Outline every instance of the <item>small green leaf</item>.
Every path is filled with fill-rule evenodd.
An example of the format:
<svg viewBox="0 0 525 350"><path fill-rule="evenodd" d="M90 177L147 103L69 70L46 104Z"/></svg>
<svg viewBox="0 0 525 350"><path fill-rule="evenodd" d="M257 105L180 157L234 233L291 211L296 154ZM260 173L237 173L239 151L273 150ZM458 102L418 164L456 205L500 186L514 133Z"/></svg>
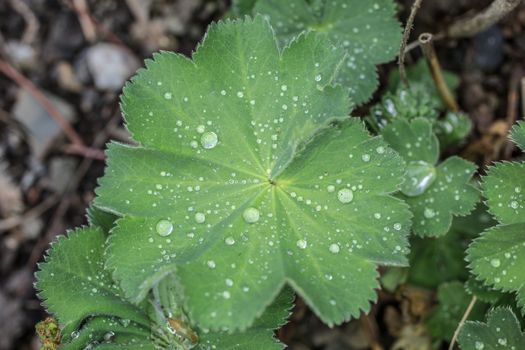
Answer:
<svg viewBox="0 0 525 350"><path fill-rule="evenodd" d="M525 266L525 223L520 223L494 227L488 230L472 243L467 252L467 259L472 272L486 283L499 290L508 291L516 291L518 294L518 302L522 308L525 306L524 300L525 296L525 276L523 273Z"/></svg>
<svg viewBox="0 0 525 350"><path fill-rule="evenodd" d="M511 138L515 144L519 146L524 152L525 150L525 123L524 121L520 121L515 125L514 126L511 131Z"/></svg>
<svg viewBox="0 0 525 350"><path fill-rule="evenodd" d="M525 334L521 331L519 322L513 312L507 308L497 308L489 311L487 318L487 323L473 322L467 321L462 328L458 338L459 344L462 350L487 350L522 349L525 342Z"/></svg>
<svg viewBox="0 0 525 350"><path fill-rule="evenodd" d="M118 217L111 213L105 212L93 205L91 205L87 210L87 217L89 225L100 228L104 233L109 234L110 230L115 226L115 223Z"/></svg>
<svg viewBox="0 0 525 350"><path fill-rule="evenodd" d="M378 85L376 65L388 62L395 58L401 41L401 26L395 17L396 13L396 4L391 0L364 1L360 0L320 0L312 2L304 0L260 0L255 5L254 12L262 14L269 18L278 38L283 44L287 44L304 30L310 30L327 35L337 47L345 47L347 54L337 81L347 88L354 103L361 104L369 100Z"/></svg>
<svg viewBox="0 0 525 350"><path fill-rule="evenodd" d="M92 315L108 315L133 320L142 325L148 325L148 321L144 314L135 306L123 300L121 291L113 282L109 274L104 268L103 252L104 248L105 236L98 228L83 228L69 233L67 237L60 236L49 251L45 263L40 265L40 270L36 274L37 281L36 288L40 291L39 295L50 312L56 315L61 325L78 324L85 318Z"/></svg>
<svg viewBox="0 0 525 350"><path fill-rule="evenodd" d="M142 300L150 288L165 275L176 270L184 289L189 318L203 328L236 330L245 329L265 310L286 283L290 284L327 324L340 323L368 309L377 288L377 265L405 265L411 216L405 203L389 195L398 189L404 173L404 161L379 138L371 138L361 122L355 119L342 123L334 122L346 116L350 107L344 89L330 86L342 56L324 36L313 33L301 35L280 53L267 21L259 18L225 22L212 26L205 40L191 60L172 54L159 54L125 89L123 108L129 128L142 147L131 147L113 144L108 151L108 168L98 191L97 207L123 216L111 235L107 263L129 298L135 302Z"/></svg>
<svg viewBox="0 0 525 350"><path fill-rule="evenodd" d="M447 234L436 238L432 237L423 238L417 237L413 237L411 241L410 266L409 273L409 283L430 289L434 289L444 282L449 282L455 280L465 280L468 276L468 270L464 259L465 251L473 238L478 236L480 232L493 225L494 221L488 213L485 206L480 204L472 213L465 217L454 217L452 225ZM436 273L428 273L433 270Z"/></svg>
<svg viewBox="0 0 525 350"><path fill-rule="evenodd" d="M439 157L439 144L437 139L432 130L432 126L431 122L423 118L416 118L410 121L403 119L397 119L387 125L381 132L382 135L392 148L398 152L407 162L416 161L423 161L432 165L436 164Z"/></svg>
<svg viewBox="0 0 525 350"><path fill-rule="evenodd" d="M441 149L445 149L451 146L459 143L465 140L466 137L470 134L472 127L472 123L470 120L468 114L463 113L448 112L443 119L437 120L434 126L434 130L440 142Z"/></svg>
<svg viewBox="0 0 525 350"><path fill-rule="evenodd" d="M447 159L436 168L437 174L436 180L422 195L415 197L410 197L402 196L410 206L414 215L413 225L413 229L416 234L420 236L440 236L447 233L451 225L453 216L463 216L469 214L474 208L479 198L478 191L468 183L476 170L476 165L455 156Z"/></svg>
<svg viewBox="0 0 525 350"><path fill-rule="evenodd" d="M150 338L150 330L132 322L122 322L122 320L106 317L96 317L90 319L78 330L73 333L70 337L70 341L62 345L61 350L72 350L97 349L101 348L105 349L112 348L156 350Z"/></svg>
<svg viewBox="0 0 525 350"><path fill-rule="evenodd" d="M434 104L438 110L444 109L445 106L440 97L431 73L428 67L427 61L423 58L417 61L417 62L406 69L408 82L409 81L412 86L423 85L423 90L425 90L428 97L432 99ZM458 89L460 82L460 78L455 74L447 70L443 70L445 82L446 82L451 91ZM389 77L388 88L391 93L393 93L400 88L400 78L398 69L393 69Z"/></svg>
<svg viewBox="0 0 525 350"><path fill-rule="evenodd" d="M445 283L439 286L437 294L438 301L438 305L429 318L426 323L430 332L435 339L446 341L450 341L461 319L471 300L471 296L466 292L463 283L457 282ZM484 307L478 303L474 308L470 315L470 319L475 319L483 317Z"/></svg>
<svg viewBox="0 0 525 350"><path fill-rule="evenodd" d="M475 279L473 275L471 275L465 284L465 289L469 294L474 295L480 300L484 302L494 304L503 298L505 294L500 291L498 291L489 286L484 285L481 281Z"/></svg>
<svg viewBox="0 0 525 350"><path fill-rule="evenodd" d="M400 119L404 119L410 121L416 118L423 118L427 120L433 125L436 121L439 115L440 102L436 97L430 94L427 86L422 84L411 84L408 90L404 85L400 85L398 89L393 92L388 92L382 97L381 102L372 107L369 117L369 122L379 130L393 121Z"/></svg>
<svg viewBox="0 0 525 350"><path fill-rule="evenodd" d="M525 163L502 163L490 168L483 180L482 187L491 213L503 224L508 224L525 222Z"/></svg>
<svg viewBox="0 0 525 350"><path fill-rule="evenodd" d="M236 16L242 16L251 14L257 0L233 0L232 3L232 7L233 11Z"/></svg>

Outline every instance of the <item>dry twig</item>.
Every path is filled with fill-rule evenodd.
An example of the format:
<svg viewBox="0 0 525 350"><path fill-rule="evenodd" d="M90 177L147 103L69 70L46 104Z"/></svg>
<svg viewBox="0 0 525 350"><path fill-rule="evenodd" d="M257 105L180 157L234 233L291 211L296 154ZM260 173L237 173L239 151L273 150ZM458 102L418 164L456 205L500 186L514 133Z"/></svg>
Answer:
<svg viewBox="0 0 525 350"><path fill-rule="evenodd" d="M41 90L28 79L14 68L11 64L4 60L0 59L0 72L7 76L15 82L21 87L27 90L42 106L51 117L56 121L72 144L76 154L79 154L85 157L100 159L105 159L102 151L86 147L81 138L62 114L55 106L45 95Z"/></svg>
<svg viewBox="0 0 525 350"><path fill-rule="evenodd" d="M411 12L406 24L399 52L398 62L399 66L400 76L404 84L408 86L408 82L406 74L405 65L405 57L407 50L407 46L413 26L414 20L423 0L415 0L414 4L412 5Z"/></svg>
<svg viewBox="0 0 525 350"><path fill-rule="evenodd" d="M23 35L21 40L23 43L30 44L34 43L40 26L37 18L31 9L24 1L18 0L8 0L13 9L21 15L26 23L26 27Z"/></svg>
<svg viewBox="0 0 525 350"><path fill-rule="evenodd" d="M423 52L430 70L437 89L442 99L450 110L454 112L459 111L459 106L454 96L445 81L441 67L440 63L436 54L433 44L433 35L429 33L424 33L419 36L419 41Z"/></svg>
<svg viewBox="0 0 525 350"><path fill-rule="evenodd" d="M521 0L494 0L490 6L481 12L470 18L466 19L460 20L453 24L446 30L445 35L450 38L460 38L471 37L496 23L518 6Z"/></svg>
<svg viewBox="0 0 525 350"><path fill-rule="evenodd" d="M453 350L461 329L468 318L478 298L474 295L471 300L467 308L454 333L453 337L449 346L448 350Z"/></svg>

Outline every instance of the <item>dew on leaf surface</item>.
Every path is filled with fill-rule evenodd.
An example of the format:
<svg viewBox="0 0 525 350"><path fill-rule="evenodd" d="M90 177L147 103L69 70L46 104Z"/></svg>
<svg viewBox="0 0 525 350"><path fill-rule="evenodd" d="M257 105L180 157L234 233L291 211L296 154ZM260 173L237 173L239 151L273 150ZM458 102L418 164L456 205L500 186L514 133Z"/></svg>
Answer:
<svg viewBox="0 0 525 350"><path fill-rule="evenodd" d="M168 236L172 233L173 229L173 225L171 221L164 219L157 221L156 227L156 231L159 235L164 237Z"/></svg>
<svg viewBox="0 0 525 350"><path fill-rule="evenodd" d="M258 209L252 207L248 207L250 208L245 209L243 213L243 218L245 221L246 222L251 224L255 223L259 220L260 216L260 213Z"/></svg>
<svg viewBox="0 0 525 350"><path fill-rule="evenodd" d="M475 349L478 350L483 350L485 346L483 342L477 341L475 343Z"/></svg>
<svg viewBox="0 0 525 350"><path fill-rule="evenodd" d="M340 249L340 246L338 244L334 243L329 246L329 251L334 254L335 254L339 253Z"/></svg>
<svg viewBox="0 0 525 350"><path fill-rule="evenodd" d="M171 100L173 96L174 95L170 92L166 92L164 95L164 98L167 100Z"/></svg>
<svg viewBox="0 0 525 350"><path fill-rule="evenodd" d="M491 259L490 264L494 267L496 268L500 266L501 265L501 261L499 259L495 258L493 259Z"/></svg>
<svg viewBox="0 0 525 350"><path fill-rule="evenodd" d="M195 214L195 221L200 224L205 222L206 218L204 213L201 213L199 212Z"/></svg>
<svg viewBox="0 0 525 350"><path fill-rule="evenodd" d="M305 249L307 246L307 241L302 239L296 242L297 247L301 249Z"/></svg>
<svg viewBox="0 0 525 350"><path fill-rule="evenodd" d="M407 166L406 179L401 188L402 193L406 195L411 197L418 196L424 193L435 181L437 176L435 167L427 162L421 161L416 161L414 162L410 162Z"/></svg>
<svg viewBox="0 0 525 350"><path fill-rule="evenodd" d="M201 140L201 144L203 148L207 149L211 149L215 147L218 143L218 137L216 133L212 132L207 132L202 135Z"/></svg>
<svg viewBox="0 0 525 350"><path fill-rule="evenodd" d="M433 209L429 208L425 208L423 213L425 218L430 219L434 217L435 217L436 213Z"/></svg>
<svg viewBox="0 0 525 350"><path fill-rule="evenodd" d="M345 188L338 191L338 199L341 203L345 204L350 203L353 199L353 191Z"/></svg>

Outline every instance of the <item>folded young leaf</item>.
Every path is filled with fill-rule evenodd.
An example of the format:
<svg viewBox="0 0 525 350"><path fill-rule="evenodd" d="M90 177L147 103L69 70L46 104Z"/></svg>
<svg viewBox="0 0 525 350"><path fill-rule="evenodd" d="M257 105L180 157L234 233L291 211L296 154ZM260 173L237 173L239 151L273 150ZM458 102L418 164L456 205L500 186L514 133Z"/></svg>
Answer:
<svg viewBox="0 0 525 350"><path fill-rule="evenodd" d="M396 4L391 0L377 0L373 1L353 0L319 0L315 1L299 0L258 0L253 11L265 15L273 26L280 41L286 45L304 30L310 30L327 35L336 46L345 48L348 55L336 80L348 89L351 99L357 104L361 104L369 100L378 85L377 75L375 66L393 60L396 56L401 38L401 27L399 21L395 18L396 12Z"/></svg>
<svg viewBox="0 0 525 350"><path fill-rule="evenodd" d="M98 192L97 206L122 216L113 232L108 251L108 264L130 299L137 302L144 298L150 287L164 275L176 269L185 293L190 318L203 328L236 330L247 328L267 307L287 281L327 324L339 323L369 308L369 301L374 300L377 283L376 265L406 265L407 237L410 227L410 213L403 202L390 196L403 180L404 161L379 138L371 138L360 121L354 120L333 126L329 125L348 114L349 106L345 89L330 86L342 57L341 52L333 48L326 37L313 33L302 35L280 53L270 25L260 17L243 21L230 21L213 25L191 61L176 54L159 54L124 90L123 109L129 128L142 147L112 145L108 153L109 165Z"/></svg>
<svg viewBox="0 0 525 350"><path fill-rule="evenodd" d="M521 331L519 321L511 310L506 308L496 308L489 312L487 318L487 323L467 321L461 330L458 339L459 344L462 350L493 350L522 349L525 342L525 334Z"/></svg>
<svg viewBox="0 0 525 350"><path fill-rule="evenodd" d="M136 306L124 300L121 290L112 280L109 272L104 269L103 251L106 237L99 228L83 228L68 233L67 237L61 235L52 246L46 257L46 261L40 265L40 270L36 274L36 287L39 291L39 295L47 309L57 317L61 325L75 328L82 321L86 318L93 315L104 315L118 317L122 319L130 320L149 328L149 321L143 312Z"/></svg>

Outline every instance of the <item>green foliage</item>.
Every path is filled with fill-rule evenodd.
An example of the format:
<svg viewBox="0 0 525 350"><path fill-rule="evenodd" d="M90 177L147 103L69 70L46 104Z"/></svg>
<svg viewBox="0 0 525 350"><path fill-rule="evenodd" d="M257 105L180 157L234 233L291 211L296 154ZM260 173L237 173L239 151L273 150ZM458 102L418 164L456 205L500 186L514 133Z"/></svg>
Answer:
<svg viewBox="0 0 525 350"><path fill-rule="evenodd" d="M462 350L486 350L521 349L525 343L525 334L521 331L519 323L513 312L507 308L496 308L489 312L487 318L487 323L467 321L460 331L458 341Z"/></svg>
<svg viewBox="0 0 525 350"><path fill-rule="evenodd" d="M410 216L405 203L388 195L397 190L404 173L404 163L380 138L371 138L357 120L330 124L348 114L350 104L343 88L330 86L344 54L332 47L325 36L312 33L300 36L280 53L271 29L261 17L213 25L191 61L174 54L160 54L124 89L123 108L128 127L142 148L111 144L108 153L108 168L98 191L97 207L123 216L112 233L108 250L108 264L129 299L136 303L143 299L151 287L169 273L176 271L184 290L189 316L203 327L214 329L245 329L265 310L287 281L327 324L337 324L367 309L377 286L377 265L406 265L407 236L410 226Z"/></svg>
<svg viewBox="0 0 525 350"><path fill-rule="evenodd" d="M469 215L465 217L455 217L449 231L446 235L435 238L427 238L413 237L411 241L410 265L408 277L408 282L425 288L434 289L443 283L456 280L463 281L467 280L468 272L464 258L464 253L472 239L485 229L493 225L494 222L486 211L485 206L478 205L477 209Z"/></svg>
<svg viewBox="0 0 525 350"><path fill-rule="evenodd" d="M409 89L399 86L395 93L385 95L380 103L373 108L367 120L370 127L382 135L389 145L401 155L408 164L405 183L401 186L401 197L408 203L414 216L413 225L413 232L420 236L442 236L448 232L454 216L463 216L470 213L479 199L478 191L469 183L477 168L474 164L455 156L447 159L438 165L440 150L440 142L437 135L448 145L454 144L466 136L470 130L470 124L459 114L449 114L443 119L439 119L439 103L435 95L430 94L427 84L423 81L412 85Z"/></svg>
<svg viewBox="0 0 525 350"><path fill-rule="evenodd" d="M438 304L432 314L427 321L427 326L435 340L450 341L461 319L471 300L471 296L466 292L463 283L457 282L450 282L439 286L437 294ZM477 319L482 317L484 312L484 307L478 303L470 315L470 319Z"/></svg>
<svg viewBox="0 0 525 350"><path fill-rule="evenodd" d="M55 314L64 330L61 349L84 349L88 346L107 349L185 349L177 346L181 341L178 337L166 338L158 329L168 329L169 325L165 317L160 321L152 316L148 310L151 300L136 306L126 301L104 268L103 251L105 247L105 235L97 228L85 228L69 233L68 237L59 237L37 275L37 288L42 291L40 295L45 301L49 311ZM196 349L208 349L212 348L225 349L282 349L282 345L276 342L273 337L273 331L284 323L289 314L292 297L291 291L285 290L261 317L257 319L253 327L241 334L203 331L201 341ZM36 327L45 344L58 344L60 337L55 328L50 328L56 323L46 322ZM184 313L179 304L169 304L163 300L158 306L181 319ZM166 299L178 296L174 290L170 290L170 295Z"/></svg>
<svg viewBox="0 0 525 350"><path fill-rule="evenodd" d="M36 287L40 292L40 296L48 310L58 318L61 324L67 326L72 323L74 327L84 319L92 315L109 315L132 320L139 324L148 325L147 318L137 307L123 300L120 288L112 281L110 273L104 269L104 258L103 260L105 236L99 229L91 228L84 228L68 233L67 237L61 236L56 240L47 256L46 261L40 268L36 275L37 279Z"/></svg>
<svg viewBox="0 0 525 350"><path fill-rule="evenodd" d="M469 248L467 258L470 263L470 267L473 273L486 284L502 291L516 292L518 304L523 308L525 307L525 277L523 273L525 266L525 203L523 192L525 188L525 163L500 163L489 169L483 180L482 188L491 212L501 224L485 231ZM523 138L523 124L514 127L512 137L519 146L523 146L520 142Z"/></svg>
<svg viewBox="0 0 525 350"><path fill-rule="evenodd" d="M126 124L138 146L111 143L108 147L108 164L94 203L88 210L89 225L56 239L38 273L36 286L47 309L58 319L45 321L36 327L46 349L148 349L153 350L284 349L273 335L288 319L295 291L329 327L368 311L379 286L379 266L389 267L381 277L382 286L393 293L402 282L438 290L436 308L426 323L436 344L449 340L473 296L484 302L508 306L525 308L525 240L524 163L502 163L490 168L481 185L488 205L472 212L480 196L471 181L477 166L456 156L440 160L441 151L464 141L472 127L466 114L446 112L423 60L407 70L411 87L400 86L397 74L391 74L388 91L365 119L377 136L371 136L362 122L349 116L354 106L367 102L377 87L376 65L393 60L400 42L400 29L393 0L233 0L233 15L262 14L213 24L191 59L167 51L154 55L124 89L122 107ZM459 338L463 349L503 349L525 341L513 312L499 307L489 314L487 325L468 321ZM525 122L514 126L511 137L520 148L525 148ZM480 318L485 305L479 302L469 319ZM446 71L447 84L456 89L458 79ZM469 278L463 253L470 242L467 260L474 277ZM414 231L408 269L408 233Z"/></svg>
<svg viewBox="0 0 525 350"><path fill-rule="evenodd" d="M283 45L288 44L304 30L309 30L328 36L337 47L344 47L347 54L341 65L341 69L336 81L347 88L352 101L358 105L368 101L378 85L376 65L392 61L396 56L401 38L401 25L395 18L396 6L393 0L376 0L372 1L352 0L318 0L314 1L300 0L258 0L255 5L254 12L265 15L273 26L279 40Z"/></svg>

